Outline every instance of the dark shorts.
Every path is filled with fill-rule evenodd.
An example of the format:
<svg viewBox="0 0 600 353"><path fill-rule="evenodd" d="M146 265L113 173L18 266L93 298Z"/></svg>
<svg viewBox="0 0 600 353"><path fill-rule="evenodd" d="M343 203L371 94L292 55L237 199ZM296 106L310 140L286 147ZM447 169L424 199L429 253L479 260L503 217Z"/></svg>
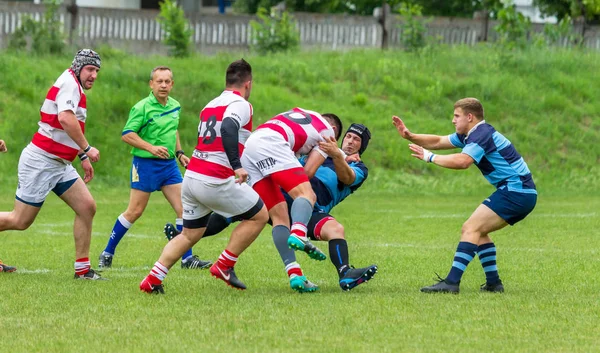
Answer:
<svg viewBox="0 0 600 353"><path fill-rule="evenodd" d="M509 191L504 188L496 190L496 191L481 203L485 205L491 209L509 224L513 225L526 217L535 207L537 200L537 194L525 193Z"/></svg>
<svg viewBox="0 0 600 353"><path fill-rule="evenodd" d="M318 241L322 240L321 237L321 232L323 225L329 221L335 220L335 218L328 213L322 212L314 211L311 216L311 217L307 226L308 230L307 231L307 235L310 239Z"/></svg>
<svg viewBox="0 0 600 353"><path fill-rule="evenodd" d="M165 160L161 159L145 158L134 156L130 175L131 177L131 188L151 193L151 192L158 191L164 186L182 183L183 179L175 159L171 159Z"/></svg>
<svg viewBox="0 0 600 353"><path fill-rule="evenodd" d="M321 230L324 224L331 220L335 220L335 218L329 214L315 209L312 214L307 225L307 235L310 239L318 241L322 240L321 237ZM287 193L283 192L284 197L288 206L288 212L291 220L291 207L294 200Z"/></svg>

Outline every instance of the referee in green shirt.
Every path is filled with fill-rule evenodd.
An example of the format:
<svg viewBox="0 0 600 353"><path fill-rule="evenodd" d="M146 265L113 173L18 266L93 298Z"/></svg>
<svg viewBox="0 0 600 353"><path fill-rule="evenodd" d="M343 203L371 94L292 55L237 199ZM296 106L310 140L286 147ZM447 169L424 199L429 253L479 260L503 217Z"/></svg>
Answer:
<svg viewBox="0 0 600 353"><path fill-rule="evenodd" d="M171 205L176 214L176 226L179 231L183 227L182 214L181 190L182 176L175 160L177 159L185 168L190 161L181 148L178 131L178 127L181 108L179 102L168 96L174 84L172 70L165 66L158 66L152 70L149 85L152 91L147 98L143 99L133 106L130 112L128 120L122 132L122 140L132 146L133 163L131 170L131 188L129 205L126 211L118 216L105 249L99 257L99 269L111 268L116 247L125 234L141 216L147 205L152 192L160 190ZM182 258L182 268L208 268L212 262L200 260L197 256L193 256L191 248Z"/></svg>

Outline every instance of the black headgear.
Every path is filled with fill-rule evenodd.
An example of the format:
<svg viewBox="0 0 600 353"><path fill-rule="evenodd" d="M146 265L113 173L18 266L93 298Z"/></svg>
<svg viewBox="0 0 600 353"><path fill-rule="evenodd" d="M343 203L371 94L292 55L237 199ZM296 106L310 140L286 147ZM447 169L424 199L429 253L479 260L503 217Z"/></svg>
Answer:
<svg viewBox="0 0 600 353"><path fill-rule="evenodd" d="M368 145L369 141L371 137L371 134L369 130L365 125L353 123L354 124L351 124L346 133L346 134L351 132L361 137L361 146L358 152L362 155L366 149Z"/></svg>
<svg viewBox="0 0 600 353"><path fill-rule="evenodd" d="M93 50L89 49L80 49L76 54L74 58L70 69L74 72L77 77L79 77L82 68L87 65L92 65L98 68L102 67L101 66L101 60L99 54Z"/></svg>

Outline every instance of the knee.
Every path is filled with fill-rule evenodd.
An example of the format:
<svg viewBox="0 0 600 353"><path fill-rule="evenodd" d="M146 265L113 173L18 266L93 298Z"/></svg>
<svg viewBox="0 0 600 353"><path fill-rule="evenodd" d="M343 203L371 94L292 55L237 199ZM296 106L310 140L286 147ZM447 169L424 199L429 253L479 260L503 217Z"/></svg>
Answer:
<svg viewBox="0 0 600 353"><path fill-rule="evenodd" d="M95 216L97 210L97 206L94 200L93 199L88 201L87 201L83 208L85 215L86 215L92 218Z"/></svg>
<svg viewBox="0 0 600 353"><path fill-rule="evenodd" d="M308 189L303 195L303 197L305 197L307 199L314 205L316 201L316 195L312 189Z"/></svg>
<svg viewBox="0 0 600 353"><path fill-rule="evenodd" d="M465 222L462 227L461 231L461 235L464 237L465 236L480 235L480 233L477 229L467 222Z"/></svg>
<svg viewBox="0 0 600 353"><path fill-rule="evenodd" d="M265 207L263 207L252 219L259 223L265 224L268 222L269 218L269 214Z"/></svg>
<svg viewBox="0 0 600 353"><path fill-rule="evenodd" d="M336 221L334 222L330 222L333 224L328 224L327 223L325 227L323 227L322 232L320 236L322 240L331 241L329 240L340 239L345 239L345 230L343 226L343 225Z"/></svg>
<svg viewBox="0 0 600 353"><path fill-rule="evenodd" d="M22 231L28 229L32 224L34 220L35 219L16 219L14 223L13 229L16 230Z"/></svg>

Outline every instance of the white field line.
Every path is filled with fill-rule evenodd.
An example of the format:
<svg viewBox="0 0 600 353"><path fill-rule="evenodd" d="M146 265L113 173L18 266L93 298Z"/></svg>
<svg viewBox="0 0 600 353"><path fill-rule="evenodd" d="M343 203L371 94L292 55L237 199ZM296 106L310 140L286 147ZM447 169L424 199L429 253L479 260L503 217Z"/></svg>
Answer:
<svg viewBox="0 0 600 353"><path fill-rule="evenodd" d="M438 219L451 218L465 218L469 216L470 212L464 212L466 213L454 214L432 213L417 215L401 215L397 218L402 219L433 219L440 218ZM537 213L533 212L530 217L558 218L591 218L600 216L599 214L594 212L590 213ZM399 212L398 210L375 210L376 213L392 213Z"/></svg>
<svg viewBox="0 0 600 353"><path fill-rule="evenodd" d="M583 254L581 253L592 254L600 253L600 249L582 249L572 250L556 248L537 248L515 247L507 247L503 246L500 251L521 252L539 252L562 253ZM453 249L455 245L448 246L416 244L408 243L366 243L356 242L363 246L368 246L394 248L411 248L429 250L438 250L445 249L443 250Z"/></svg>
<svg viewBox="0 0 600 353"><path fill-rule="evenodd" d="M99 272L102 274L119 273L130 273L142 271L148 271L152 268L149 266L138 266L134 267L118 267L112 268L107 271ZM43 274L59 272L66 272L60 269L60 271L43 268L39 269L28 269L19 267L15 273L30 274ZM118 277L123 277L122 275ZM94 268L94 266L91 267Z"/></svg>

